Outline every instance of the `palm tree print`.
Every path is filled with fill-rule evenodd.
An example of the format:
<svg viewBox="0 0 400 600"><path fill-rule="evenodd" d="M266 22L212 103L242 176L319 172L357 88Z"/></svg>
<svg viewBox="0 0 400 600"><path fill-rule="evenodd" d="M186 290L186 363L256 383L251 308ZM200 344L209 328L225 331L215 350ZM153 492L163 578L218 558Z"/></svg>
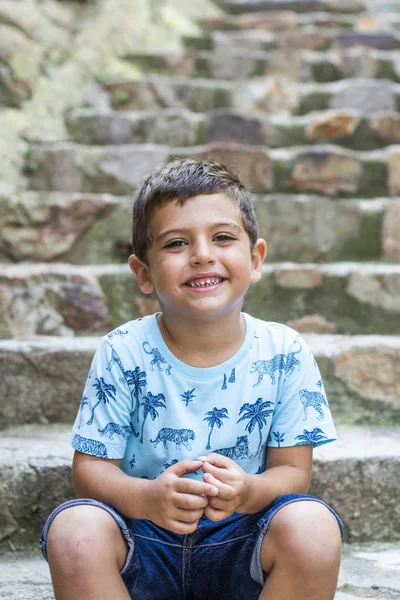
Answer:
<svg viewBox="0 0 400 600"><path fill-rule="evenodd" d="M105 405L109 403L110 399L115 400L116 389L113 384L107 384L102 376L101 378L96 378L96 382L92 385L96 390L96 397L99 399L92 409L92 413L90 418L87 422L87 425L92 425L94 417L94 412L98 405L103 401Z"/></svg>
<svg viewBox="0 0 400 600"><path fill-rule="evenodd" d="M210 428L210 432L208 438L206 448L208 451L211 447L210 442L214 426L217 425L218 428L221 428L224 423L223 423L222 419L229 418L228 414L228 410L225 408L219 409L214 407L212 411L208 411L205 416L204 421L208 421L208 424Z"/></svg>
<svg viewBox="0 0 400 600"><path fill-rule="evenodd" d="M275 440L278 444L278 447L280 447L280 444L284 441L285 435L283 432L282 434L278 431L274 431L273 434L273 436Z"/></svg>
<svg viewBox="0 0 400 600"><path fill-rule="evenodd" d="M136 413L137 421L139 421L139 395L142 391L142 388L146 386L147 382L146 377L146 372L141 370L137 365L133 371L131 370L124 371L124 375L128 384L133 386L133 394L136 400L135 407L133 413Z"/></svg>
<svg viewBox="0 0 400 600"><path fill-rule="evenodd" d="M188 404L196 395L192 392L194 392L196 388L191 389L193 390L189 390L180 395L183 400L184 401L186 402L186 406L188 406Z"/></svg>
<svg viewBox="0 0 400 600"><path fill-rule="evenodd" d="M80 403L79 411L80 417L79 415L79 420L78 429L80 429L81 425L82 415L83 407L86 405L88 405L88 398L87 396L83 396Z"/></svg>
<svg viewBox="0 0 400 600"><path fill-rule="evenodd" d="M315 428L311 431L303 430L303 434L299 435L294 438L300 441L294 445L304 445L313 444L325 439L329 439L320 428Z"/></svg>
<svg viewBox="0 0 400 600"><path fill-rule="evenodd" d="M144 402L140 403L141 406L143 406L143 420L142 424L141 433L140 443L143 443L143 435L144 425L146 420L149 414L153 422L160 415L155 408L161 407L166 408L165 402L165 397L161 392L155 396L149 391L144 398Z"/></svg>
<svg viewBox="0 0 400 600"><path fill-rule="evenodd" d="M262 435L261 430L267 423L267 418L273 413L272 409L266 408L274 403L269 401L263 402L261 397L253 404L245 403L240 409L239 414L244 413L237 423L248 418L250 423L247 423L245 430L251 434L257 425L259 430L259 443L256 454L257 456L261 451Z"/></svg>

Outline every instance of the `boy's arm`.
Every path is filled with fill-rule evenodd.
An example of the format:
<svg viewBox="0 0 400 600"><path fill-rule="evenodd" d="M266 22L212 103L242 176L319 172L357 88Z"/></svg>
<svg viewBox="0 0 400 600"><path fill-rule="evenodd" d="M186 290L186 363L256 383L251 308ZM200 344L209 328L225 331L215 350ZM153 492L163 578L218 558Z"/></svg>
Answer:
<svg viewBox="0 0 400 600"><path fill-rule="evenodd" d="M249 491L247 498L240 512L244 512L248 514L253 514L263 509L280 496L292 493L306 493L309 487L312 473L312 463L313 445L304 445L300 446L279 448L269 447L267 453L267 467L265 472L257 475L249 475Z"/></svg>
<svg viewBox="0 0 400 600"><path fill-rule="evenodd" d="M146 488L148 488L149 480L131 477L125 474L120 468L121 459L104 459L75 451L73 461L72 472L74 489L78 497L92 498L110 505L129 518L145 518L144 503L143 499L146 494Z"/></svg>
<svg viewBox="0 0 400 600"><path fill-rule="evenodd" d="M186 474L198 470L202 465L202 461L182 460L164 471L162 475L153 480L147 480L126 475L120 468L120 460L99 458L79 452L75 452L73 463L73 483L78 496L93 498L112 506L127 518L147 519L160 526L179 534L185 535L194 531L208 501L207 497L218 495L218 489L211 484L183 477Z"/></svg>

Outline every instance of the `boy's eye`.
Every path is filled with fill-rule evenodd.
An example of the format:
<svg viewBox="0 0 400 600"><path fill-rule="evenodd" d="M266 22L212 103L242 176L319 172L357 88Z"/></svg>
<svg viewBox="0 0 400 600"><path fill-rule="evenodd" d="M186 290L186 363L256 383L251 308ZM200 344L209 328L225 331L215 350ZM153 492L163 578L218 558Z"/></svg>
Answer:
<svg viewBox="0 0 400 600"><path fill-rule="evenodd" d="M165 245L165 248L180 247L185 245L185 241L184 240L176 239L178 240L173 240L169 242Z"/></svg>
<svg viewBox="0 0 400 600"><path fill-rule="evenodd" d="M231 241L235 239L235 238L230 235L226 234L219 234L213 238L217 241L223 242L226 241Z"/></svg>

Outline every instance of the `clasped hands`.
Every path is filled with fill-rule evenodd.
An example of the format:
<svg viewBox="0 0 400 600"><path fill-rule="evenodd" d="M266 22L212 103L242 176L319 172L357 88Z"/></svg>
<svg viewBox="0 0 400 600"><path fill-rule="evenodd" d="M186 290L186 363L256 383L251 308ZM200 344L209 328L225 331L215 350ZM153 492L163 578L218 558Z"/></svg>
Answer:
<svg viewBox="0 0 400 600"><path fill-rule="evenodd" d="M148 497L146 506L147 518L160 526L180 534L186 535L195 531L200 518L204 515L213 521L223 520L235 512L242 512L250 494L250 479L248 474L232 460L216 453L202 456L195 460L182 460L164 471L162 475L150 482L151 488L151 493ZM203 470L203 481L183 477L185 474L199 470Z"/></svg>

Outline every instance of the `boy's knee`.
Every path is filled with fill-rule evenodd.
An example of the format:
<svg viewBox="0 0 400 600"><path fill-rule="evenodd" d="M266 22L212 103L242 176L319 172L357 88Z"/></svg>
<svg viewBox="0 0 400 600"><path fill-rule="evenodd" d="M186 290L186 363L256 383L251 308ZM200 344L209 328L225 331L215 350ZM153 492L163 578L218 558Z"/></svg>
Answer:
<svg viewBox="0 0 400 600"><path fill-rule="evenodd" d="M263 568L265 562L266 572L280 559L290 561L293 567L297 565L305 572L309 570L317 570L321 571L338 566L340 562L341 550L341 537L339 525L333 513L322 503L314 501L302 501L289 504L284 507L272 518L270 526L264 540L261 553Z"/></svg>
<svg viewBox="0 0 400 600"><path fill-rule="evenodd" d="M99 556L111 555L115 557L119 567L122 568L125 560L127 547L117 524L111 515L101 508L90 506L76 506L61 511L54 519L48 533L46 546L49 563L73 563L78 566L88 565L92 561L98 560Z"/></svg>

